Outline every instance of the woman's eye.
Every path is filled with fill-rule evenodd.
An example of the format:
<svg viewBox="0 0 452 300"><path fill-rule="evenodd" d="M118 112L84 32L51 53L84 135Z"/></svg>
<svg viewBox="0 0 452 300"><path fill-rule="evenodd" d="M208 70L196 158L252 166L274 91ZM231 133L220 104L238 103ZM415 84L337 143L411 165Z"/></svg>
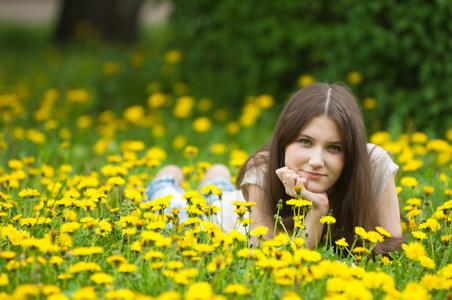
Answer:
<svg viewBox="0 0 452 300"><path fill-rule="evenodd" d="M340 152L341 150L341 148L340 147L335 145L331 145L330 147L329 145L329 149L333 150L334 151Z"/></svg>
<svg viewBox="0 0 452 300"><path fill-rule="evenodd" d="M310 145L311 144L310 140L306 139L300 139L299 141L300 143Z"/></svg>

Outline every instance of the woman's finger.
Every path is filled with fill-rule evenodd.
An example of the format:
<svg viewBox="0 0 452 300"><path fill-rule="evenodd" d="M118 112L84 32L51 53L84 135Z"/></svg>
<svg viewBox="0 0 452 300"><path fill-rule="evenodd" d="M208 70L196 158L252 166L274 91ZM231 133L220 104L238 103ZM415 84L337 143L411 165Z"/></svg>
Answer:
<svg viewBox="0 0 452 300"><path fill-rule="evenodd" d="M329 203L327 194L325 193L314 193L310 191L305 187L307 182L307 179L303 178L301 178L296 182L302 185L301 195L302 199L308 200L312 202L314 210L315 209L320 209L326 212L328 212L329 207Z"/></svg>
<svg viewBox="0 0 452 300"><path fill-rule="evenodd" d="M294 188L296 184L298 178L300 178L300 175L294 171L287 167L283 167L281 168L276 170L276 173L278 177L282 183L285 189L286 194L290 195L292 197L296 197L296 194Z"/></svg>

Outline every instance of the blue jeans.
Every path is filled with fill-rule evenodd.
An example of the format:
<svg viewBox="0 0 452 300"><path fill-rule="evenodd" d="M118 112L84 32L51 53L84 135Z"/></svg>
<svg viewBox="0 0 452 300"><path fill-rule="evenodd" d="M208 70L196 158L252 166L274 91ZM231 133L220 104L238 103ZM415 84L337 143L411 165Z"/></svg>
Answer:
<svg viewBox="0 0 452 300"><path fill-rule="evenodd" d="M181 222L188 218L187 212L184 208L186 207L186 202L182 195L185 191L183 188L177 185L175 177L171 174L167 174L154 180L149 184L144 193L148 197L142 201L145 202L152 201L160 197L164 197L171 194L173 197L170 202L170 208L165 209L165 213L170 214L170 210L174 208L180 208L179 216ZM222 189L223 193L228 192L235 191L236 189L232 182L224 177L219 176L213 178L205 183L205 185L215 185L218 189ZM214 194L211 194L211 202L218 200L218 196ZM207 194L202 196L208 201L209 197Z"/></svg>

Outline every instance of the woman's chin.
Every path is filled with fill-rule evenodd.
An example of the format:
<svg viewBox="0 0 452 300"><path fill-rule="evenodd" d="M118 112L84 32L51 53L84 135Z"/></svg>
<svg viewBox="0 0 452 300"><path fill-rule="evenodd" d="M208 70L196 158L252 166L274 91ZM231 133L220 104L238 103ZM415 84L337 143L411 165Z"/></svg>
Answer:
<svg viewBox="0 0 452 300"><path fill-rule="evenodd" d="M320 186L316 184L311 182L311 183L308 182L305 186L305 188L309 191L313 193L324 193L327 189L322 186Z"/></svg>

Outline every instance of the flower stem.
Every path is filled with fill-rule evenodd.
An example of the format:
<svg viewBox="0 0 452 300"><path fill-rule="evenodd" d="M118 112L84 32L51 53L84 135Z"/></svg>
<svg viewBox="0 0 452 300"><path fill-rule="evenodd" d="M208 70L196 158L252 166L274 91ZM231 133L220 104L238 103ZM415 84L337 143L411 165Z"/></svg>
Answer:
<svg viewBox="0 0 452 300"><path fill-rule="evenodd" d="M433 261L435 261L434 248L432 234L430 231L430 239L431 243L432 257Z"/></svg>
<svg viewBox="0 0 452 300"><path fill-rule="evenodd" d="M315 245L315 249L317 249L318 245L317 238L317 234L315 221L312 209L310 210L311 212L311 217L313 222L314 230Z"/></svg>

